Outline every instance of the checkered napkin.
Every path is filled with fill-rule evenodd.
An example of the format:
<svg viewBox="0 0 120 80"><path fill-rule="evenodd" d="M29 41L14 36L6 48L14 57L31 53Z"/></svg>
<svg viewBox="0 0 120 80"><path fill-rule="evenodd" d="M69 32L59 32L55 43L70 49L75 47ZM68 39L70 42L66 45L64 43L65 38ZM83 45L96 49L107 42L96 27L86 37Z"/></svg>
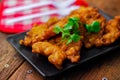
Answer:
<svg viewBox="0 0 120 80"><path fill-rule="evenodd" d="M27 10L17 12L9 14L4 14L4 10L7 10L5 9L10 8L18 6L26 5L39 2L46 1L44 0L2 0L0 3L0 31L10 33L15 33L22 32L28 30L35 24L39 24L45 22L50 18L48 17L55 16L61 16L57 14L53 14L48 16L44 16L40 17L27 20L17 22L9 24L5 22L10 19L23 16L32 14L48 11L57 9L55 7L51 5L50 5L39 7ZM76 3L72 4L75 5L80 5L87 6L87 4L82 0L77 0ZM64 1L66 0L61 0ZM55 0L57 1L59 0Z"/></svg>

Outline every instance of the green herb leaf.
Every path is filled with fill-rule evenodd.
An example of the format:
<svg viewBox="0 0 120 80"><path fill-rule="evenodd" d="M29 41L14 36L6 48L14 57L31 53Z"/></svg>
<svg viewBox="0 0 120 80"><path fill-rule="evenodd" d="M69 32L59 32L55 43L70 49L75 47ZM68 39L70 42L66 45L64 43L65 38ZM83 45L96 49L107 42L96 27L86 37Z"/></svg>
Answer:
<svg viewBox="0 0 120 80"><path fill-rule="evenodd" d="M66 44L68 45L69 44L73 41L71 40L73 39L69 38Z"/></svg>
<svg viewBox="0 0 120 80"><path fill-rule="evenodd" d="M87 24L85 26L88 32L91 32L91 27L92 29L91 25Z"/></svg>
<svg viewBox="0 0 120 80"><path fill-rule="evenodd" d="M86 24L85 27L86 28L88 32L92 32L96 33L100 31L100 23L98 21L94 21L90 26L90 24Z"/></svg>
<svg viewBox="0 0 120 80"><path fill-rule="evenodd" d="M73 23L71 22L69 22L65 25L64 30L68 30L72 29L73 25Z"/></svg>
<svg viewBox="0 0 120 80"><path fill-rule="evenodd" d="M68 19L70 20L77 21L81 20L80 19L76 17L72 17L70 18Z"/></svg>
<svg viewBox="0 0 120 80"><path fill-rule="evenodd" d="M73 34L69 37L75 42L78 42L80 40L80 36L77 34Z"/></svg>
<svg viewBox="0 0 120 80"><path fill-rule="evenodd" d="M73 33L78 34L80 33L79 28L79 23L78 22L74 22L73 31Z"/></svg>
<svg viewBox="0 0 120 80"><path fill-rule="evenodd" d="M63 33L62 35L62 39L67 38L70 36L70 33Z"/></svg>
<svg viewBox="0 0 120 80"><path fill-rule="evenodd" d="M54 32L57 34L60 34L58 33L63 32L63 29L60 27L59 26L55 26L54 28Z"/></svg>
<svg viewBox="0 0 120 80"><path fill-rule="evenodd" d="M96 33L100 31L100 23L98 21L94 21L91 25L92 27L92 31Z"/></svg>
<svg viewBox="0 0 120 80"><path fill-rule="evenodd" d="M77 42L81 39L80 38L79 33L80 35L79 26L79 20L81 19L74 17L68 19L68 23L62 28L58 26L55 26L54 28L54 32L57 34L59 34L61 31L62 35L62 41L67 40L66 44L68 44L72 42L72 41Z"/></svg>
<svg viewBox="0 0 120 80"><path fill-rule="evenodd" d="M74 26L77 28L79 28L79 23L75 21L74 22Z"/></svg>

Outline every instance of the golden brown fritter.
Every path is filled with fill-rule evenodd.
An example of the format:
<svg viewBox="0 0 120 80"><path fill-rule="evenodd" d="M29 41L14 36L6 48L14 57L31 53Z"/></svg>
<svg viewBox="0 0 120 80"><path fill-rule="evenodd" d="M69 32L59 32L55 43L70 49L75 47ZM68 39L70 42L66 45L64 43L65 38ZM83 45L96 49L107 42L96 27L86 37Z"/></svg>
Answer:
<svg viewBox="0 0 120 80"><path fill-rule="evenodd" d="M73 63L78 62L80 59L80 51L82 46L82 42L80 41L78 42L73 42L68 45L65 44L61 45L61 49L65 52L67 59L71 61Z"/></svg>
<svg viewBox="0 0 120 80"><path fill-rule="evenodd" d="M42 37L42 34L44 34L44 31L48 29L50 26L54 24L58 21L59 21L57 17L53 17L49 19L48 22L47 22L44 24L36 25L29 31L27 33L24 39L22 40L20 40L20 44L22 44L26 46L30 46L34 43L40 41L41 41Z"/></svg>
<svg viewBox="0 0 120 80"><path fill-rule="evenodd" d="M68 19L72 17L76 17L81 18L79 17L84 15L83 14L81 15L80 13L76 13L80 10L82 9L78 9L76 10L75 10L68 15L69 16L64 17L58 21L58 22L47 29L44 33L42 37L42 40L45 40L50 38L51 37L56 35L53 30L55 26L57 26L64 27L64 26L68 21ZM82 12L82 11L81 10L81 12Z"/></svg>
<svg viewBox="0 0 120 80"><path fill-rule="evenodd" d="M32 52L40 54L45 56L48 57L49 62L56 66L56 68L61 69L64 61L66 59L70 60L72 63L77 62L80 60L80 51L83 45L85 45L86 48L91 48L92 46L96 46L98 47L104 45L108 45L116 41L120 36L120 16L114 17L116 18L109 21L107 23L106 20L101 14L100 16L98 9L89 7L85 8L86 7L82 7L79 9L75 10L72 12L67 16L59 20L56 18L51 18L47 23L39 25L34 27L28 32L23 40L20 40L20 44L22 44L26 46L31 46L32 48ZM66 40L62 41L61 32L60 34L56 34L54 31L54 27L57 26L63 27L68 23L68 19L72 17L76 17L80 19L79 24L80 36L83 38L77 42L71 42L71 43L67 45L66 42L67 42ZM100 31L97 33L89 33L85 27L85 24L91 24L95 21L98 21L100 24ZM73 31L69 32L72 33L72 32Z"/></svg>
<svg viewBox="0 0 120 80"><path fill-rule="evenodd" d="M89 8L81 7L81 8L74 11L69 15L63 18L58 21L55 19L55 20L53 19L49 20L46 24L51 21L53 20L52 24L48 25L50 26L43 24L45 25L40 25L45 28L43 29L37 29L36 27L36 30L39 30L37 34L34 30L34 28L29 31L27 35L29 37L24 39L26 40L22 41L21 42L21 43L25 43L25 45L29 45L30 42L30 44L32 43L43 40L49 39L51 37L56 35L53 30L55 26L58 26L63 27L67 22L70 17L76 17L80 18L80 21L85 24L88 23L86 24L91 24L94 20L95 22L95 20L100 22L101 24L101 31L98 33L94 33L90 34L86 32L88 31L85 31L83 35L85 35L86 39L85 37L84 43L86 48L92 47L95 43L95 41L99 36L100 38L102 34L104 29L105 23L105 18L99 14L97 9L95 8L87 7ZM31 34L35 34L32 36L33 39L31 40L29 40L30 37L31 39ZM82 31L81 28L80 31ZM47 30L46 28L47 26ZM43 31L40 31L41 30ZM36 33L33 33L34 32Z"/></svg>
<svg viewBox="0 0 120 80"><path fill-rule="evenodd" d="M22 44L26 46L31 46L33 43L38 41L41 40L41 35L47 28L48 27L44 24L39 25L41 26L35 26L29 31L27 33L24 39L22 40L20 40L20 44Z"/></svg>
<svg viewBox="0 0 120 80"><path fill-rule="evenodd" d="M55 38L51 39L48 41L54 45L60 46L58 47L66 54L66 58L72 62L72 63L77 62L80 60L80 52L82 45L82 40L84 39L82 39L78 42L73 42L67 45L66 42L67 41L61 41L61 37L57 37Z"/></svg>
<svg viewBox="0 0 120 80"><path fill-rule="evenodd" d="M60 35L56 35L56 36L51 38L51 39L40 42L34 43L32 46L32 52L40 54L48 57L49 62L50 62L55 65L58 69L61 69L62 68L62 64L65 59L67 59L71 61L73 63L78 62L80 59L80 52L82 45L82 41L84 39L81 39L81 41L77 42L73 42L67 45L66 42L67 41L61 41L61 37Z"/></svg>
<svg viewBox="0 0 120 80"><path fill-rule="evenodd" d="M56 37L54 38L53 38L49 40L41 42L34 43L32 46L32 52L40 54L48 57L49 62L50 62L55 65L58 69L61 69L62 68L62 64L65 59L67 59L71 61L73 63L78 62L80 59L80 51L82 46L82 42L80 41L76 43L77 42L73 42L67 45L66 46L66 42L65 41L61 41L61 37Z"/></svg>
<svg viewBox="0 0 120 80"><path fill-rule="evenodd" d="M48 42L36 42L38 43L34 43L32 46L32 52L41 54L42 55L47 56L50 63L54 64L58 69L61 69L62 68L62 64L66 57L66 55L59 47Z"/></svg>
<svg viewBox="0 0 120 80"><path fill-rule="evenodd" d="M67 20L71 17L79 17L79 15L77 14L73 14L75 15L69 15L65 17L64 17L57 22L56 24L52 25L46 30L45 31L43 35L42 33L42 40L45 40L50 38L51 37L56 35L57 34L53 32L55 31L53 31L55 26L65 27L63 26L69 21Z"/></svg>
<svg viewBox="0 0 120 80"><path fill-rule="evenodd" d="M72 17L76 17L80 18L80 22L84 23L85 24L90 24L94 21L96 21L100 22L101 29L100 32L96 33L92 33L90 34L86 32L88 31L84 31L84 32L83 36L84 34L86 38L85 37L84 44L86 48L88 48L93 47L91 46L96 45L95 41L103 35L104 28L106 23L106 19L101 15L99 14L98 9L90 7L84 8L86 7L81 7L81 8L76 10L71 13L69 13L71 14L67 16L62 19L58 22L47 29L43 35L42 39L43 37L43 41L44 40L56 35L53 31L55 25L57 25L61 27L63 27L67 22L68 18ZM81 28L80 31L82 31Z"/></svg>
<svg viewBox="0 0 120 80"><path fill-rule="evenodd" d="M95 45L101 46L101 44L104 45L108 45L116 41L120 36L120 16L116 16L115 18L109 21L108 22L106 26L104 31L104 35L99 39L96 41L99 42Z"/></svg>
<svg viewBox="0 0 120 80"><path fill-rule="evenodd" d="M83 37L85 37L84 42L84 44L86 48L90 48L95 45L96 47L97 42L95 41L102 37L104 29L106 23L106 19L100 14L99 13L97 8L93 8L89 7L88 8L82 7L78 10L75 10L78 12L73 12L73 14L78 13L80 14L80 21L86 24L90 24L94 21L96 21L100 22L100 28L101 28L100 32L96 33L88 33L87 31L83 33L86 35Z"/></svg>
<svg viewBox="0 0 120 80"><path fill-rule="evenodd" d="M56 37L57 42L55 42L53 41L52 45L50 45L51 43L44 42L47 41L49 42L49 40L42 41L42 39L40 39L44 36L40 36L45 33L47 34L47 32L46 31L52 27L50 25L49 27L45 24L38 26L32 28L27 34L27 36L25 36L24 40L21 40L20 43L26 46L32 46L32 51L35 53L37 53L47 56L49 61L57 67L57 68L61 68L62 62L63 62L65 58L61 57L63 58L59 58L62 56L63 52L65 53L67 59L68 59L72 62L78 62L79 58L80 60L80 55L79 55L81 47L82 47L82 42L80 41L76 43L74 42L69 45L66 45L66 42L62 42L61 44L60 40L58 41ZM63 25L63 22L64 21L65 24L67 21L67 19L65 18L66 19L61 22L59 22L54 25ZM55 51L59 49L57 48L60 48L58 52L55 53L53 50L55 49ZM52 33L50 33L46 36L49 37L47 36L52 35ZM55 38L50 39L52 40L52 39L54 40ZM47 53L46 50L49 50ZM54 34L56 35L55 32ZM59 55L58 53L59 51ZM42 47L43 46L45 47ZM59 61L60 60L62 61Z"/></svg>

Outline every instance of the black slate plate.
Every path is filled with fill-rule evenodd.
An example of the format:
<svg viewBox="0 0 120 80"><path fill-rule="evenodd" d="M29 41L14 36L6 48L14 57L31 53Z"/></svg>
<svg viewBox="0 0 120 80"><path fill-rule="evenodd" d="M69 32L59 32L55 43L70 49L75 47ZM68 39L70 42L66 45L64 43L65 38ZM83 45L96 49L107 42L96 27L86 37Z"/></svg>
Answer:
<svg viewBox="0 0 120 80"><path fill-rule="evenodd" d="M82 49L81 52L81 59L78 63L74 64L70 63L69 61L65 61L63 65L63 69L61 70L56 69L53 65L49 63L46 57L32 53L31 50L31 48L29 47L22 46L19 44L19 40L24 38L24 37L26 33L25 31L24 33L16 34L8 37L7 39L18 52L32 65L42 76L47 77L51 77L56 75L71 68L81 64L82 63L83 63L91 59L103 54L107 53L107 52L115 49L120 47L120 41L116 41L115 43L108 46L106 46L98 48L94 47L90 49ZM108 20L112 18L101 11L99 12Z"/></svg>

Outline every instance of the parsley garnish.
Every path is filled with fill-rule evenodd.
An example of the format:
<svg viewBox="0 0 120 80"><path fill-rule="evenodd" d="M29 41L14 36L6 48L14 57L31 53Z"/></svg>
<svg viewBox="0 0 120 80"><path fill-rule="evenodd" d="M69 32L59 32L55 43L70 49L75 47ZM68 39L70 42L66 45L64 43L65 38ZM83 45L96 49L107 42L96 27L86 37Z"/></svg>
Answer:
<svg viewBox="0 0 120 80"><path fill-rule="evenodd" d="M79 27L79 23L80 19L75 17L70 18L68 19L68 23L66 24L65 25L62 29L60 26L55 26L54 28L54 32L57 34L62 33L62 40L67 40L67 43L65 44L68 44L72 42L72 41L77 42L81 39L80 38L79 33L80 35Z"/></svg>
<svg viewBox="0 0 120 80"><path fill-rule="evenodd" d="M72 41L77 42L80 40L80 35L79 37L80 32L79 27L80 19L75 17L70 18L68 19L68 23L66 24L65 25L62 29L60 26L55 26L54 28L54 32L57 34L62 33L62 41L65 40L67 40L66 44L68 44L72 42ZM96 33L100 31L100 22L96 21L93 21L92 24L85 24L85 27L90 34L92 32Z"/></svg>
<svg viewBox="0 0 120 80"><path fill-rule="evenodd" d="M96 33L100 31L100 22L96 21L93 21L92 24L86 24L85 26L87 30L87 31L91 33L92 32Z"/></svg>

